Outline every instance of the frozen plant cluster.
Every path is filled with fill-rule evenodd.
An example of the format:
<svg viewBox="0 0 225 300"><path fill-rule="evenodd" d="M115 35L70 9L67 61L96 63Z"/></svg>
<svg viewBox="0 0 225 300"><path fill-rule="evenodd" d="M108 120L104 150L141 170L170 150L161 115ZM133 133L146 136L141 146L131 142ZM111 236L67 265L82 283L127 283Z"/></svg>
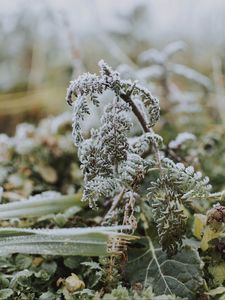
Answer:
<svg viewBox="0 0 225 300"><path fill-rule="evenodd" d="M134 189L139 181L143 178L148 164L140 155L152 144L156 145L162 139L150 131L159 118L159 102L149 91L135 82L121 80L118 72L114 71L104 62L100 60L100 76L88 73L81 76L76 80L71 82L67 92L67 100L69 104L73 104L73 136L75 144L78 148L78 153L82 166L84 177L84 191L83 200L88 200L91 206L95 206L98 200L105 197L113 197L125 187L126 192ZM91 137L86 140L83 136L81 123L86 114L90 114L88 103L89 100L96 106L100 105L98 98L105 90L110 90L114 92L114 96L110 103L105 108L104 113L101 119L101 125L99 129L93 129L91 132ZM142 118L142 125L146 129L146 134L138 138L134 144L130 145L128 135L132 125L130 116L132 111L136 114L137 118ZM145 119L141 115L147 115L149 121L145 123ZM141 109L145 111L140 111L140 107L138 100L144 104ZM72 94L78 99L73 103Z"/></svg>
<svg viewBox="0 0 225 300"><path fill-rule="evenodd" d="M106 216L118 224L122 223L137 226L134 214L136 204L141 199L151 207L154 220L156 224L160 242L163 249L170 255L176 254L185 234L187 217L184 212L184 207L190 207L193 200L209 197L211 187L208 183L209 179L199 172L195 172L193 167L186 167L181 163L176 163L165 156L163 148L163 138L154 132L152 128L159 119L159 102L148 90L136 82L121 80L118 72L112 70L104 61L99 62L100 70L100 75L88 73L71 82L67 92L67 102L73 106L73 115L72 119L74 144L78 147L78 153L84 178L84 184L83 201L88 201L91 208L100 203L104 205L111 202L111 207ZM107 90L113 91L113 96L109 99L109 103L105 105L100 127L96 129L92 129L89 137L85 137L82 131L82 123L90 112L89 105L90 101L97 106L101 105L99 96ZM137 137L129 138L130 130L132 126L131 117L133 112L143 130L143 134ZM171 145L177 147L187 140L192 140L196 137L189 133L183 133ZM148 188L146 193L141 187L144 181L147 182ZM157 171L157 178L151 178L151 171ZM117 212L117 219L115 216L117 207L123 214L123 219ZM167 50L169 54L175 51L173 46Z"/></svg>

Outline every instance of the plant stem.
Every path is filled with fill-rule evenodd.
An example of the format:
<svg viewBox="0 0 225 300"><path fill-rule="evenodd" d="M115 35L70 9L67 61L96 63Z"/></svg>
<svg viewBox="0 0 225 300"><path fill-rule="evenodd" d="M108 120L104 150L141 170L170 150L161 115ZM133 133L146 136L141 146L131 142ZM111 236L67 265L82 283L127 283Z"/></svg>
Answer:
<svg viewBox="0 0 225 300"><path fill-rule="evenodd" d="M147 133L149 132L153 134L154 134L154 132L152 128L149 128L147 123L142 113L137 106L133 101L130 96L130 94L120 94L121 99L122 99L130 105L132 109L133 113L134 113L143 129L143 131ZM156 157L159 169L162 170L160 155L160 153L156 143L154 141L153 143L153 147Z"/></svg>
<svg viewBox="0 0 225 300"><path fill-rule="evenodd" d="M130 96L132 92L132 89L131 92L128 94L120 94L121 99L122 99L126 102L131 106L133 112L137 118L144 132L148 133L149 132L153 134L154 134L154 132L152 128L149 128L147 123L142 113L137 106L133 101ZM125 190L125 188L123 188L119 195L114 198L113 202L111 207L105 216L103 221L107 220L110 215L117 206L123 197ZM153 148L155 153L158 166L160 173L161 173L163 169L161 164L160 153L156 143L154 141L153 144Z"/></svg>
<svg viewBox="0 0 225 300"><path fill-rule="evenodd" d="M208 199L217 201L221 201L225 199L225 190L224 190L220 192L211 193L209 194Z"/></svg>
<svg viewBox="0 0 225 300"><path fill-rule="evenodd" d="M139 109L128 94L120 94L121 99L122 99L126 102L131 106L133 112L137 118L142 127L145 133L146 132L151 132L151 130L148 126L146 121L143 115Z"/></svg>
<svg viewBox="0 0 225 300"><path fill-rule="evenodd" d="M123 197L123 196L125 192L125 187L123 187L123 189L121 191L114 199L111 207L105 216L103 221L106 221L110 216L113 211L117 206Z"/></svg>

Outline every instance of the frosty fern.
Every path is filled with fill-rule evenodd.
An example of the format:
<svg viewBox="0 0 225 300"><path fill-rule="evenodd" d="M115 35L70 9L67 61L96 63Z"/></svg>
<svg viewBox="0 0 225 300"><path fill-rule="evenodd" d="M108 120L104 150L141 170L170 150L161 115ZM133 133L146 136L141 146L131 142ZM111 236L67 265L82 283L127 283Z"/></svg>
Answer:
<svg viewBox="0 0 225 300"><path fill-rule="evenodd" d="M136 82L121 79L119 73L115 71L104 62L100 61L100 75L87 73L72 81L67 91L67 102L73 106L73 135L74 143L78 148L78 152L84 177L84 184L83 201L89 201L90 207L95 207L106 200L111 202L111 207L104 220L113 223L130 225L135 229L137 224L134 214L136 202L142 203L147 202L152 209L154 221L156 223L159 239L163 249L170 255L175 254L182 243L182 239L185 233L186 217L184 213L184 206L191 206L196 199L208 198L211 187L208 183L208 178L203 178L200 172L195 173L193 167L186 167L182 164L176 163L165 157L163 147L163 138L154 132L152 128L159 119L160 111L159 102L147 89ZM104 113L101 119L101 126L97 129L92 129L89 137L85 137L82 130L82 123L86 115L90 114L89 103L91 102L96 106L100 106L100 96L106 91L112 91L113 95L109 102L104 108ZM129 135L132 125L131 118L133 112L144 134L131 139ZM148 182L147 192L141 188L144 180ZM153 171L157 171L157 178L153 182L151 175ZM72 100L75 95L76 101Z"/></svg>

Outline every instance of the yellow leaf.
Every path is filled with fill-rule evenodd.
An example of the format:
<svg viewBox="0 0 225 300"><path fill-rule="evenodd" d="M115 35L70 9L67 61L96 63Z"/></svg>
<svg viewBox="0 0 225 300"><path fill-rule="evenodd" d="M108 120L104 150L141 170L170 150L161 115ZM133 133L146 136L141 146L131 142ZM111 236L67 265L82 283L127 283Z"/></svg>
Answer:
<svg viewBox="0 0 225 300"><path fill-rule="evenodd" d="M205 228L203 237L201 241L201 248L204 252L205 251L207 250L209 246L208 243L212 240L219 237L221 233L220 231L216 231L212 229L211 228L208 224Z"/></svg>
<svg viewBox="0 0 225 300"><path fill-rule="evenodd" d="M195 237L199 240L203 239L202 238L203 231L206 224L206 216L202 214L195 214L194 216L193 233Z"/></svg>

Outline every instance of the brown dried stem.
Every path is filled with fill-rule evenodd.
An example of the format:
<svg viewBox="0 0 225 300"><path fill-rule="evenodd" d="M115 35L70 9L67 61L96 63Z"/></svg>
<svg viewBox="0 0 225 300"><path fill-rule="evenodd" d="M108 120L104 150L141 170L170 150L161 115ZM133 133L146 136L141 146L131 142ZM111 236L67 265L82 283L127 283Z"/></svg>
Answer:
<svg viewBox="0 0 225 300"><path fill-rule="evenodd" d="M142 113L132 99L131 100L130 94L120 94L120 97L131 106L133 112L137 118L144 132L148 133L149 132L153 134L154 134L154 132L152 128L149 128L147 123ZM156 143L155 144L154 142L153 147L156 157L159 169L162 170L160 155L160 153Z"/></svg>

